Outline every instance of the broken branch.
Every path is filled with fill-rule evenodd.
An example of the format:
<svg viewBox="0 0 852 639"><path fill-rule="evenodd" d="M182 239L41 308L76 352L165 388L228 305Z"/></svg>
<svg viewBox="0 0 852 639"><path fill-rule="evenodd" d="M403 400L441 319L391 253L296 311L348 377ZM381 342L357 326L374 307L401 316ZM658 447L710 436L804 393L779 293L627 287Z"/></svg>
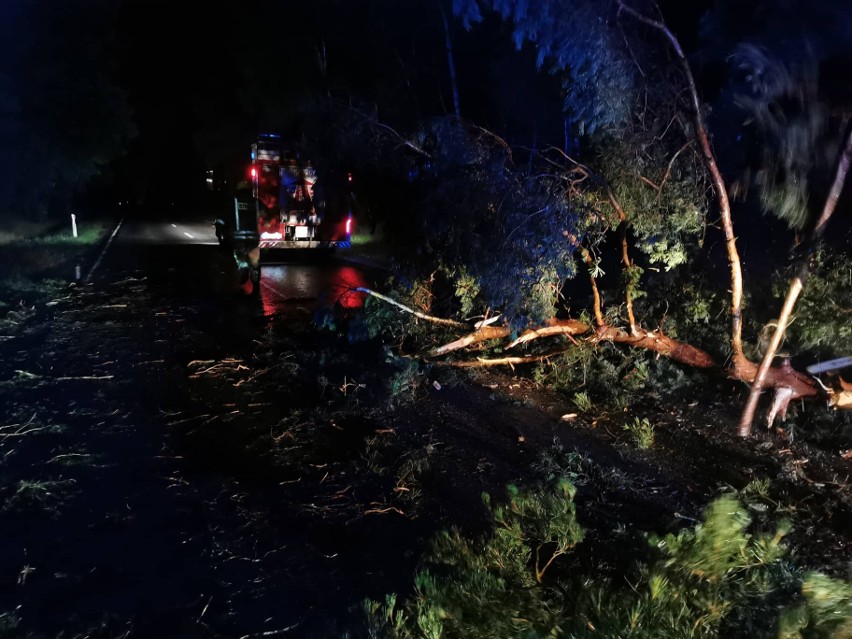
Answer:
<svg viewBox="0 0 852 639"><path fill-rule="evenodd" d="M510 349L522 344L544 337L555 335L565 335L569 337L586 333L590 330L589 326L579 320L558 320L555 318L548 320L547 326L534 329L528 329L505 348Z"/></svg>
<svg viewBox="0 0 852 639"><path fill-rule="evenodd" d="M433 362L438 365L444 365L459 368L467 368L506 365L512 366L525 364L544 360L548 358L562 354L568 351L568 347L543 354L537 355L520 356L489 359L483 358L477 358L476 360Z"/></svg>
<svg viewBox="0 0 852 639"><path fill-rule="evenodd" d="M500 326L483 326L476 331L452 342L433 349L427 354L431 357L436 357L464 348L473 344L494 339L500 339L508 336L511 332L510 327Z"/></svg>
<svg viewBox="0 0 852 639"><path fill-rule="evenodd" d="M414 316L429 322L441 325L463 328L470 328L469 324L450 319L432 316L413 309L387 296L365 287L354 287L353 291L364 293L381 300Z"/></svg>

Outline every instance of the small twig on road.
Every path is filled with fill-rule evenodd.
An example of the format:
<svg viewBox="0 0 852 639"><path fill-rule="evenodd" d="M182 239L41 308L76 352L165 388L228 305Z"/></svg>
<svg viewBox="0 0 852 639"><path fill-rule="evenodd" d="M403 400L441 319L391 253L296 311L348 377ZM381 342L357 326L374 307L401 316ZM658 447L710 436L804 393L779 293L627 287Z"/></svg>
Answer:
<svg viewBox="0 0 852 639"><path fill-rule="evenodd" d="M65 454L61 454L54 457L47 461L46 464L50 464L62 459L70 458L74 457L87 458L91 457L91 455L84 453L67 453Z"/></svg>
<svg viewBox="0 0 852 639"><path fill-rule="evenodd" d="M4 430L17 427L19 429L14 433L0 434L0 436L4 437L9 436L19 436L26 433L33 432L33 430L41 430L42 428L24 431L29 425L33 423L37 415L37 412L34 412L32 416L28 419L26 423L22 424L18 423L2 426L0 426L0 430Z"/></svg>
<svg viewBox="0 0 852 639"><path fill-rule="evenodd" d="M68 296L60 297L61 298L56 298L46 303L46 306L50 307L58 305L60 302L69 300L73 296L69 295Z"/></svg>
<svg viewBox="0 0 852 639"><path fill-rule="evenodd" d="M174 421L167 422L166 426L173 426L185 423L199 419L210 417L210 414L202 414Z"/></svg>
<svg viewBox="0 0 852 639"><path fill-rule="evenodd" d="M301 621L285 628L257 633L244 635L239 639L260 639L266 637L272 637L282 635L288 633L297 628L301 625Z"/></svg>
<svg viewBox="0 0 852 639"><path fill-rule="evenodd" d="M363 515L374 514L385 514L389 512L394 512L405 517L405 513L399 508L391 506L384 508L374 508L364 511Z"/></svg>
<svg viewBox="0 0 852 639"><path fill-rule="evenodd" d="M198 618L199 623L207 611L212 601L213 597L213 595L211 595L203 609Z"/></svg>
<svg viewBox="0 0 852 639"><path fill-rule="evenodd" d="M173 476L169 476L164 478L173 482L173 483L168 485L167 488L171 488L180 484L187 486L191 484L188 481L178 477Z"/></svg>
<svg viewBox="0 0 852 639"><path fill-rule="evenodd" d="M360 383L353 379L349 382L348 379L345 375L343 383L339 388L339 389L346 397L350 388L354 388L355 393L356 391L366 388L366 384Z"/></svg>
<svg viewBox="0 0 852 639"><path fill-rule="evenodd" d="M46 429L46 426L42 426L26 430L13 432L14 433L0 433L0 438L15 437L24 436L33 433L42 431Z"/></svg>
<svg viewBox="0 0 852 639"><path fill-rule="evenodd" d="M245 383L249 383L254 381L260 377L276 369L280 368L280 366L273 366L273 367L262 369L249 377L241 380L235 383L234 386L238 387ZM294 371L299 367L293 363Z"/></svg>
<svg viewBox="0 0 852 639"><path fill-rule="evenodd" d="M197 378L208 373L215 373L224 368L229 368L234 371L247 370L251 369L243 364L243 360L231 358L227 358L220 361L212 360L194 360L188 363L186 367L199 366L203 366L210 365L203 369L196 371L190 375L191 379Z"/></svg>
<svg viewBox="0 0 852 639"><path fill-rule="evenodd" d="M109 380L114 378L114 375L94 376L66 376L52 377L36 374L28 371L16 369L14 372L18 374L21 377L27 379L44 379L54 381L66 381L89 380Z"/></svg>

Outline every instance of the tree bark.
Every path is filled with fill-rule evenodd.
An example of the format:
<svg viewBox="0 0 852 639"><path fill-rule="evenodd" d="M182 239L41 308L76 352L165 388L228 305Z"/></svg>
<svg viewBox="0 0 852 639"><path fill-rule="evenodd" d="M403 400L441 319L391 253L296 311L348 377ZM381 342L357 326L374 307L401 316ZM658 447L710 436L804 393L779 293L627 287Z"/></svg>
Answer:
<svg viewBox="0 0 852 639"><path fill-rule="evenodd" d="M557 335L568 335L566 336L581 335L590 331L590 326L579 320L558 320L554 318L547 322L545 326L534 329L527 329L523 334L508 345L507 350L542 337Z"/></svg>
<svg viewBox="0 0 852 639"><path fill-rule="evenodd" d="M622 260L623 266L627 275L626 279L625 298L630 332L634 333L636 329L636 322L633 307L633 284L630 278L629 270L633 265L629 256L627 235L628 225L628 221L626 213L620 203L616 198L611 186L607 185L607 195L610 203L619 217L619 229L621 240Z"/></svg>
<svg viewBox="0 0 852 639"><path fill-rule="evenodd" d="M593 312L597 326L605 326L605 321L602 312L602 297L598 288L596 279L593 273L594 267L594 261L589 250L585 247L581 247L581 253L589 271L589 275L593 296Z"/></svg>
<svg viewBox="0 0 852 639"><path fill-rule="evenodd" d="M692 367L705 369L715 367L716 363L711 355L703 350L683 342L676 340L656 331L648 331L636 326L632 334L618 328L608 326L600 328L596 331L597 338L652 351L678 362Z"/></svg>
<svg viewBox="0 0 852 639"><path fill-rule="evenodd" d="M511 334L511 328L504 326L483 326L476 331L452 342L433 349L427 354L431 357L437 357L466 347L474 344L489 340L505 338Z"/></svg>

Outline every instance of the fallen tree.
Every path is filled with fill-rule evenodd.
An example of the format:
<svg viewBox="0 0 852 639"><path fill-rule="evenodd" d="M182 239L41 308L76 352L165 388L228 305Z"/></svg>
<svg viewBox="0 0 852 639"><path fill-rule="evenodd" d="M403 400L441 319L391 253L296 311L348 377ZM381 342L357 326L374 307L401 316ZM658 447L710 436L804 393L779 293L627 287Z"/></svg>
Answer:
<svg viewBox="0 0 852 639"><path fill-rule="evenodd" d="M768 412L769 423L785 415L791 400L816 398L826 393L812 376L794 369L790 361L755 363L757 348L745 348L744 326L756 335L766 318L755 312L747 325L743 310L743 270L728 188L711 141L698 88L682 45L661 18L652 18L624 0L598 4L589 0L547 1L532 6L519 1L495 2L468 0L459 5L490 5L515 27L515 42L531 41L539 50L539 60L551 60L553 72L566 74L567 108L584 127L589 161L579 162L563 149L537 151L510 149L501 137L457 119L432 120L411 136L409 145L395 129L378 127L393 138L392 149L418 149L411 172L416 173L428 157L428 187L414 210L418 232L408 234L407 261L417 254L426 273L445 273L465 316L474 308L500 309L500 322L486 327L463 321L452 325L466 333L423 352L429 361L456 366L513 366L553 358L579 345L609 343L653 353L692 368L719 371L754 388L772 390L774 398ZM690 331L665 327L665 311L643 301L643 273L648 269L671 271L703 252L705 233L714 225L709 216L716 213L723 235L727 273L727 326L724 343L690 343ZM560 297L564 282L587 268L592 301L588 319L556 319L552 315L568 306ZM619 304L604 298L613 288L603 289L602 250L617 235L622 279ZM450 361L445 356L496 342L504 352L499 356ZM560 336L569 346L516 355L506 352ZM432 316L371 291L364 291L426 321L447 326L456 320L439 321ZM549 29L554 13L572 8L572 19ZM656 299L666 305L676 297L661 284ZM479 9L462 14L474 22ZM786 97L767 93L767 101ZM654 312L664 315L655 323Z"/></svg>
<svg viewBox="0 0 852 639"><path fill-rule="evenodd" d="M634 348L647 350L686 366L701 369L717 369L724 370L731 378L750 383L754 381L758 369L756 364L744 359L723 369L707 351L666 335L659 330L650 331L635 325L632 332L606 324L594 327L580 320L551 318L543 326L527 329L518 337L504 344L502 349L509 350L547 337L564 336L576 344L579 337L590 343L606 341ZM441 360L437 358L489 341L505 339L512 335L510 326L485 326L443 345L429 349L424 355L425 359L434 364L463 368L524 365L555 357L568 351L570 347L549 350L543 353L491 358L479 357L472 360ZM794 399L816 397L821 391L814 379L795 370L786 361L781 365L767 370L767 384L776 390L776 397L770 410L768 421L772 423L777 415L784 417L789 402ZM417 312L403 304L367 288L356 289L373 296L414 317L421 317ZM434 322L435 318L430 316L429 322L447 325L447 322ZM843 402L837 402L837 408L846 408Z"/></svg>

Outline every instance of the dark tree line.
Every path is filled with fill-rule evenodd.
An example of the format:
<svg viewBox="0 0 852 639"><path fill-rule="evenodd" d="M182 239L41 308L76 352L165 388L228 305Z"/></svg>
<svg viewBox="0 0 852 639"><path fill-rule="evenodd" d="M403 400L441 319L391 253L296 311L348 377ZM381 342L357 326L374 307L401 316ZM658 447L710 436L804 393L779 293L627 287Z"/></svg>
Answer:
<svg viewBox="0 0 852 639"><path fill-rule="evenodd" d="M117 46L115 29L116 3L109 0L90 2L55 2L40 0L33 2L3 2L0 12L0 148L3 170L0 174L0 214L37 218L65 209L72 195L83 188L125 150L134 133L134 125L126 94L116 79Z"/></svg>

